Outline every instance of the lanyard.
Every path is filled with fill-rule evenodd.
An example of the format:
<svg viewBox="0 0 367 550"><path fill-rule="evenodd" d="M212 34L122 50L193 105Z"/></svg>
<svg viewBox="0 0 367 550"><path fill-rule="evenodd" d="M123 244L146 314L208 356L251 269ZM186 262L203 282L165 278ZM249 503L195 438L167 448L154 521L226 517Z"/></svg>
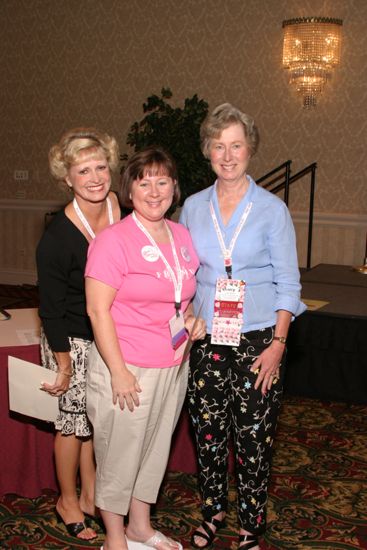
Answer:
<svg viewBox="0 0 367 550"><path fill-rule="evenodd" d="M134 211L131 216L138 227L146 236L154 248L156 252L161 258L165 265L171 277L174 287L176 316L178 316L181 308L181 299L183 279L182 273L177 254L172 233L166 221L164 222L168 233L177 274L177 276L160 249L148 231L141 222L137 218Z"/></svg>
<svg viewBox="0 0 367 550"><path fill-rule="evenodd" d="M240 232L242 229L246 221L252 207L252 202L248 203L243 213L240 221L235 231L230 243L229 248L226 247L220 227L215 213L214 208L212 201L210 201L210 211L220 247L224 258L224 264L227 275L230 280L232 277L232 255L235 244Z"/></svg>
<svg viewBox="0 0 367 550"><path fill-rule="evenodd" d="M91 238L93 239L95 238L95 234L91 227L80 208L78 204L76 199L74 198L73 202L73 206L78 217L87 231ZM109 223L111 226L114 222L111 202L108 196L106 199L107 207L108 211Z"/></svg>

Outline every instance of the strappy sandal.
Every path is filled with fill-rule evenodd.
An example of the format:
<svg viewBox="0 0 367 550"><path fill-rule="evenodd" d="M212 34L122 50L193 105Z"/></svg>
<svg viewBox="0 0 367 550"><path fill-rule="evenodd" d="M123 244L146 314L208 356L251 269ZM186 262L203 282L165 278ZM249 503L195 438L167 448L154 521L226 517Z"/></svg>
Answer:
<svg viewBox="0 0 367 550"><path fill-rule="evenodd" d="M190 541L192 546L199 549L209 548L212 544L219 530L225 526L225 517L222 521L215 518L211 518L202 522L200 527L206 532L202 532L197 529L192 533ZM199 537L205 540L207 542L203 545L198 545L195 541L195 537ZM209 527L212 525L215 527L215 531Z"/></svg>
<svg viewBox="0 0 367 550"><path fill-rule="evenodd" d="M239 545L238 550L251 550L251 548L254 548L259 545L258 538L256 535L246 534L248 535L241 535L240 533L239 538Z"/></svg>

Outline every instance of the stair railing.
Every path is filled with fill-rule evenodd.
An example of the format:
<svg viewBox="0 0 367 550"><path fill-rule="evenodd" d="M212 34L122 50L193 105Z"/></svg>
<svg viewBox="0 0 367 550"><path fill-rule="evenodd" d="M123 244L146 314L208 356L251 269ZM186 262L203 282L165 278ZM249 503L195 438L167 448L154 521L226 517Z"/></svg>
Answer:
<svg viewBox="0 0 367 550"><path fill-rule="evenodd" d="M284 189L284 201L288 207L289 197L289 190L291 185L309 173L311 174L310 187L309 212L307 248L307 261L306 265L307 269L311 269L311 259L312 241L313 225L314 199L316 180L316 175L317 163L312 163L295 174L291 176L291 165L292 161L288 160L258 179L257 180L257 184L263 184L262 187L266 188L273 193L277 193ZM282 181L273 187L270 187L275 184L280 180ZM270 178L266 183L262 183Z"/></svg>
<svg viewBox="0 0 367 550"><path fill-rule="evenodd" d="M281 179L285 184L284 201L288 207L289 195L289 180L291 172L291 165L292 161L288 160L261 177L257 180L257 184L262 184L262 186L272 192L275 192L269 188ZM268 181L269 178L273 178ZM267 183L262 183L265 181Z"/></svg>

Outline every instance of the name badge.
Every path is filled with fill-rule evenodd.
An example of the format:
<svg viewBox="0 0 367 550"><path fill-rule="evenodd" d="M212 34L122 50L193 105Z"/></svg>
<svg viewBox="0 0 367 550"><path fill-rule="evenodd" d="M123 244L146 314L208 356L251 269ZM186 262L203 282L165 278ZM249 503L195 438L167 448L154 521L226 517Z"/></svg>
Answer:
<svg viewBox="0 0 367 550"><path fill-rule="evenodd" d="M218 278L216 284L216 288L214 308L214 316L212 326L211 343L222 345L237 346L240 344L241 332L243 321L243 317L245 290L246 283L242 280L223 278Z"/></svg>
<svg viewBox="0 0 367 550"><path fill-rule="evenodd" d="M186 344L188 338L188 334L185 328L184 323L184 318L182 312L180 311L178 316L174 315L169 321L170 330L171 336L172 346L175 351L174 360L178 359L183 355Z"/></svg>

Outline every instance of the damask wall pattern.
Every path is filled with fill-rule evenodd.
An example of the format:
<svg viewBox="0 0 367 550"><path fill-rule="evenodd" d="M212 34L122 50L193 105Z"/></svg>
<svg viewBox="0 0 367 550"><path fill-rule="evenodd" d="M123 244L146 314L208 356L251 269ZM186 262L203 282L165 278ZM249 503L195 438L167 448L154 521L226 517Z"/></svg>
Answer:
<svg viewBox="0 0 367 550"><path fill-rule="evenodd" d="M142 104L146 97L168 85L174 93L173 102L181 105L184 98L196 94L208 101L211 108L227 100L254 116L261 135L260 149L249 171L256 178L287 159L292 159L295 171L314 161L318 162L316 208L320 212L363 214L367 212L367 185L366 181L367 103L367 1L361 0L172 0L2 0L0 17L0 140L1 146L0 181L0 199L59 200L66 199L48 174L47 151L64 130L77 126L95 125L118 138L122 152L127 151L126 139L130 124L142 117ZM302 110L301 100L293 95L281 65L283 20L307 15L329 16L344 19L342 61L315 110ZM306 178L291 194L291 207L298 211L307 210L309 182ZM29 181L25 183L14 181L14 170L29 170Z"/></svg>

